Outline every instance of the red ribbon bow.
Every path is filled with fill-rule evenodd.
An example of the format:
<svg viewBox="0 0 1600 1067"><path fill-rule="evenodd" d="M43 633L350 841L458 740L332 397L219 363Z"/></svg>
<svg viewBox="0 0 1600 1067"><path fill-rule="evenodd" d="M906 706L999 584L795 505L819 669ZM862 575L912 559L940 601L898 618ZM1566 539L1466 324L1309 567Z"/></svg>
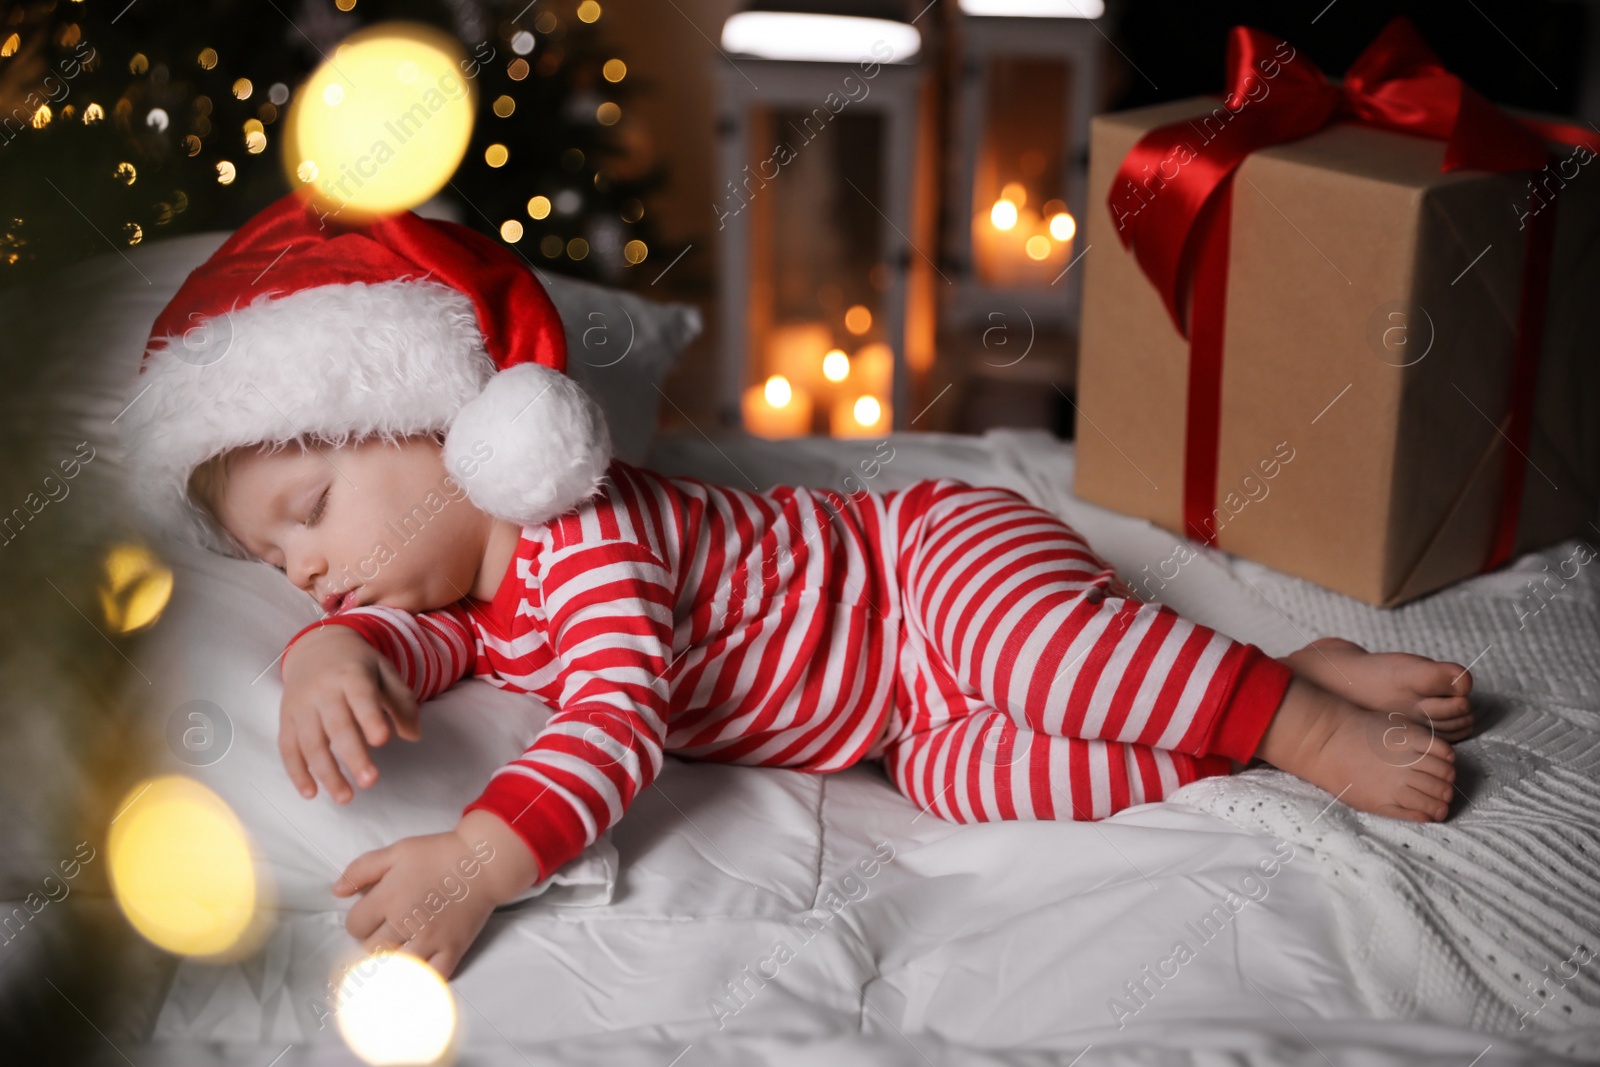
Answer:
<svg viewBox="0 0 1600 1067"><path fill-rule="evenodd" d="M1215 543L1215 528L1202 525L1214 512L1224 309L1233 175L1242 161L1257 149L1302 138L1332 123L1346 121L1447 141L1441 171L1467 168L1498 172L1540 169L1550 161L1545 139L1600 148L1600 139L1580 127L1516 118L1504 113L1447 70L1404 16L1391 20L1336 85L1285 41L1241 25L1229 33L1224 104L1205 117L1160 127L1145 134L1122 161L1107 201L1121 240L1158 291L1178 331L1191 345L1184 499L1185 523L1208 544ZM1513 377L1511 418L1507 434L1519 454L1524 453L1530 423L1555 214L1549 202L1530 216ZM1507 461L1499 527L1484 571L1509 559L1520 504L1523 465Z"/></svg>

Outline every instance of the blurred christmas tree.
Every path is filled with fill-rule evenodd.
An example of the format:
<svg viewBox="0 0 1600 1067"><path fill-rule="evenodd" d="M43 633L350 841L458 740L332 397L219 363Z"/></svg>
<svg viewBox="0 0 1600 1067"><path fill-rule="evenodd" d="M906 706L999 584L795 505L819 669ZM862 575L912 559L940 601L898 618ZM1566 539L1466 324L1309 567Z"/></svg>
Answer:
<svg viewBox="0 0 1600 1067"><path fill-rule="evenodd" d="M596 0L385 2L378 0L299 0L297 6L237 2L37 0L0 8L0 284L171 234L234 228L292 187L282 156L290 98L311 72L353 31L382 21L409 20L435 26L463 42L463 76L477 86L477 111L467 156L438 197L443 213L509 244L534 265L614 284L626 284L651 250L644 199L663 179L644 129L625 120L627 63L604 46L604 11Z"/></svg>

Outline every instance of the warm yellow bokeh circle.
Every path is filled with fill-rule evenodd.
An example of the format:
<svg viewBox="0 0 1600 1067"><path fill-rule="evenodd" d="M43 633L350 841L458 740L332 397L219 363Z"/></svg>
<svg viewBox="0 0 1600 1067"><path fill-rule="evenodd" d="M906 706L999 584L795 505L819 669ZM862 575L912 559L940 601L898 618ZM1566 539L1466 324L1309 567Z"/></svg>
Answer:
<svg viewBox="0 0 1600 1067"><path fill-rule="evenodd" d="M115 633L128 634L144 628L158 619L169 600L173 589L173 575L169 568L150 550L139 544L121 543L110 547L104 560L104 576L99 588L102 611L108 625Z"/></svg>
<svg viewBox="0 0 1600 1067"><path fill-rule="evenodd" d="M295 92L286 124L284 164L294 187L306 191L319 207L351 217L351 221L408 210L430 198L444 186L462 161L472 134L477 87L463 72L464 54L458 42L438 30L417 23L387 22L349 35Z"/></svg>
<svg viewBox="0 0 1600 1067"><path fill-rule="evenodd" d="M367 1065L434 1064L450 1058L458 1020L453 993L439 973L414 955L397 952L381 952L363 958L346 970L339 983L339 1003L336 1014L337 1026L348 1045Z"/></svg>
<svg viewBox="0 0 1600 1067"><path fill-rule="evenodd" d="M171 952L198 957L220 956L238 947L257 920L257 908L263 899L244 828L224 801L204 785L181 775L168 775L139 784L122 799L109 829L108 852L112 887L119 905L133 926L152 943Z"/></svg>

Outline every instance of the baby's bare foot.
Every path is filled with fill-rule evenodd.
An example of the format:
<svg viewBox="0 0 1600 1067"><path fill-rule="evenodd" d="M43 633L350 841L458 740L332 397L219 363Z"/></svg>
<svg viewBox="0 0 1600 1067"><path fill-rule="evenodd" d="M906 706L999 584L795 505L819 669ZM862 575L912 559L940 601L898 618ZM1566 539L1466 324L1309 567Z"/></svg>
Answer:
<svg viewBox="0 0 1600 1067"><path fill-rule="evenodd" d="M1443 820L1448 814L1455 774L1453 748L1428 730L1415 728L1409 719L1374 714L1298 675L1292 680L1280 706L1255 752L1255 756L1325 789L1350 806L1361 811L1420 822Z"/></svg>
<svg viewBox="0 0 1600 1067"><path fill-rule="evenodd" d="M1430 724L1437 736L1454 743L1471 736L1476 727L1467 697L1472 685L1471 675L1462 665L1407 653L1371 653L1349 640L1334 637L1318 639L1281 660L1293 670L1325 689L1373 711L1399 714L1419 724Z"/></svg>

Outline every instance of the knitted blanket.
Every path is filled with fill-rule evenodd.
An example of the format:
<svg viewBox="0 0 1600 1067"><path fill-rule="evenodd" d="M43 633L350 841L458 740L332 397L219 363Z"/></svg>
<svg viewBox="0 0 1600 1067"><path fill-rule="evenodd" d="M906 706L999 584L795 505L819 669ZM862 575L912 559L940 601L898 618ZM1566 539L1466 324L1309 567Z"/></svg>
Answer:
<svg viewBox="0 0 1600 1067"><path fill-rule="evenodd" d="M1397 608L1380 609L1229 554L1195 546L1233 580L1238 596L1264 604L1281 633L1233 634L1278 654L1322 636L1343 636L1373 651L1407 651L1469 666L1478 735L1457 745L1457 795L1445 823L1421 824L1358 813L1326 791L1269 766L1190 783L1167 798L1214 814L1230 823L1301 845L1316 856L1331 894L1349 966L1371 1010L1378 1016L1462 1025L1517 1038L1566 1055L1600 1059L1600 551L1600 525L1592 537L1566 541ZM1084 524L1100 511L1070 495L1071 456L1051 456L1033 436L990 433L1028 475L1043 505ZM1116 541L1108 539L1106 556L1121 568Z"/></svg>

